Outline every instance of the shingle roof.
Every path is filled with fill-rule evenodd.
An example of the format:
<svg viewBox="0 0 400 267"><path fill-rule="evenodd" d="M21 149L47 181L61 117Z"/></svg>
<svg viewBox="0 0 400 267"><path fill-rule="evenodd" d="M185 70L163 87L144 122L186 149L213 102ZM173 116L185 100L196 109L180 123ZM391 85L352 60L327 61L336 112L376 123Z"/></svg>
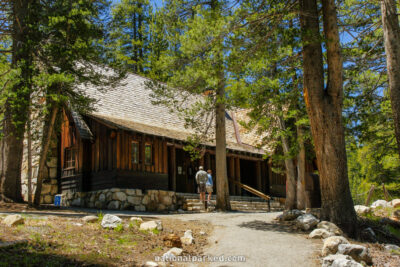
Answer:
<svg viewBox="0 0 400 267"><path fill-rule="evenodd" d="M185 128L185 121L176 114L171 112L169 108L163 105L154 105L151 98L152 90L145 85L146 78L130 73L116 86L102 91L95 87L87 85L81 89L90 97L96 100L93 113L87 115L119 128L184 141L195 132L194 130ZM228 149L259 154L264 154L264 151L256 147L258 137L253 133L244 134L244 128L237 124L236 133L235 130L235 124L231 116L227 116L226 123L226 129L227 145ZM214 146L214 143L205 143L204 145ZM240 134L239 138L235 135Z"/></svg>
<svg viewBox="0 0 400 267"><path fill-rule="evenodd" d="M84 139L92 140L93 139L93 135L90 129L79 113L75 112L76 111L71 111L71 115L77 128L81 138Z"/></svg>

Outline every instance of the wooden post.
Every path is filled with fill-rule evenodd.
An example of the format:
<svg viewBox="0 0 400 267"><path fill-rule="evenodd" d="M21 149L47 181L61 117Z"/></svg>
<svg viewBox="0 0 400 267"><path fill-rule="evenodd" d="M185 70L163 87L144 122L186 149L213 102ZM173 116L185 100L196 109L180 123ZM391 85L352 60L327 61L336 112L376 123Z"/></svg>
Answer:
<svg viewBox="0 0 400 267"><path fill-rule="evenodd" d="M229 157L229 175L228 173L229 179L235 180L235 159L233 157ZM230 185L232 185L230 189L231 195L236 195L237 193L236 187L232 182L228 181Z"/></svg>
<svg viewBox="0 0 400 267"><path fill-rule="evenodd" d="M173 146L171 148L171 165L172 185L172 190L176 192L177 187L176 180L176 148L177 147Z"/></svg>
<svg viewBox="0 0 400 267"><path fill-rule="evenodd" d="M235 180L239 182L241 182L240 171L240 160L237 156L235 159ZM240 186L237 186L236 189L237 195L242 195L241 193L241 189Z"/></svg>
<svg viewBox="0 0 400 267"><path fill-rule="evenodd" d="M210 153L206 152L205 155L205 167L207 170L212 168L211 165L211 160Z"/></svg>
<svg viewBox="0 0 400 267"><path fill-rule="evenodd" d="M372 185L368 194L367 199L365 205L365 206L369 206L369 203L373 193L375 189L375 187L376 186Z"/></svg>
<svg viewBox="0 0 400 267"><path fill-rule="evenodd" d="M256 166L256 178L257 190L262 191L262 183L261 170L261 166L260 161L257 161L255 162Z"/></svg>
<svg viewBox="0 0 400 267"><path fill-rule="evenodd" d="M382 187L384 195L386 201L389 201L389 196L384 184L385 183L382 183Z"/></svg>

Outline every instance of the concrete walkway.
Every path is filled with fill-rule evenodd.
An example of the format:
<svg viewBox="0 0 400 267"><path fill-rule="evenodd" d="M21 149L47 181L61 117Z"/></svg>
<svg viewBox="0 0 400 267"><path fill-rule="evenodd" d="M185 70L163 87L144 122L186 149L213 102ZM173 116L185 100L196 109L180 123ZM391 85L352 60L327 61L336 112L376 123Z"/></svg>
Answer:
<svg viewBox="0 0 400 267"><path fill-rule="evenodd" d="M208 266L231 266L274 267L310 267L319 266L317 258L317 254L320 250L322 246L320 241L306 239L306 235L292 232L290 228L271 222L280 213L245 213L234 212L230 213L210 213L190 214L172 215L182 220L199 220L211 222L215 227L209 241L211 245L205 250L205 255L220 256L244 256L247 262L219 262L209 263ZM171 214L167 216L171 218Z"/></svg>

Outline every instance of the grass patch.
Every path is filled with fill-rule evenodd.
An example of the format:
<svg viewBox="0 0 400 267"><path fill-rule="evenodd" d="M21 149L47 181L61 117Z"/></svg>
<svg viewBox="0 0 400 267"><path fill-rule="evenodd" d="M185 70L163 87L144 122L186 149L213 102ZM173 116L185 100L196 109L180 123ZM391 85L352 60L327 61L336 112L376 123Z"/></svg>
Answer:
<svg viewBox="0 0 400 267"><path fill-rule="evenodd" d="M118 233L119 233L123 232L124 228L123 229L123 224L118 224L116 228L114 228L114 231Z"/></svg>
<svg viewBox="0 0 400 267"><path fill-rule="evenodd" d="M101 211L97 213L98 221L99 222L101 222L103 219L104 215Z"/></svg>
<svg viewBox="0 0 400 267"><path fill-rule="evenodd" d="M156 228L154 229L152 229L151 232L156 235L157 235L161 232Z"/></svg>
<svg viewBox="0 0 400 267"><path fill-rule="evenodd" d="M400 229L394 227L390 225L387 225L387 228L389 232L395 236L400 239Z"/></svg>

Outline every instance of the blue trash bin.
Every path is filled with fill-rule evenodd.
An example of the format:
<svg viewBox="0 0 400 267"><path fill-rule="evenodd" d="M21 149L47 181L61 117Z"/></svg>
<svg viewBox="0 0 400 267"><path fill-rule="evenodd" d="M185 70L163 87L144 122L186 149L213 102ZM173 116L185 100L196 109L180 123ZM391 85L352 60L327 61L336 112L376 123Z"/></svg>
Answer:
<svg viewBox="0 0 400 267"><path fill-rule="evenodd" d="M62 199L62 195L60 194L56 195L55 196L54 201L54 205L57 206L61 206Z"/></svg>

